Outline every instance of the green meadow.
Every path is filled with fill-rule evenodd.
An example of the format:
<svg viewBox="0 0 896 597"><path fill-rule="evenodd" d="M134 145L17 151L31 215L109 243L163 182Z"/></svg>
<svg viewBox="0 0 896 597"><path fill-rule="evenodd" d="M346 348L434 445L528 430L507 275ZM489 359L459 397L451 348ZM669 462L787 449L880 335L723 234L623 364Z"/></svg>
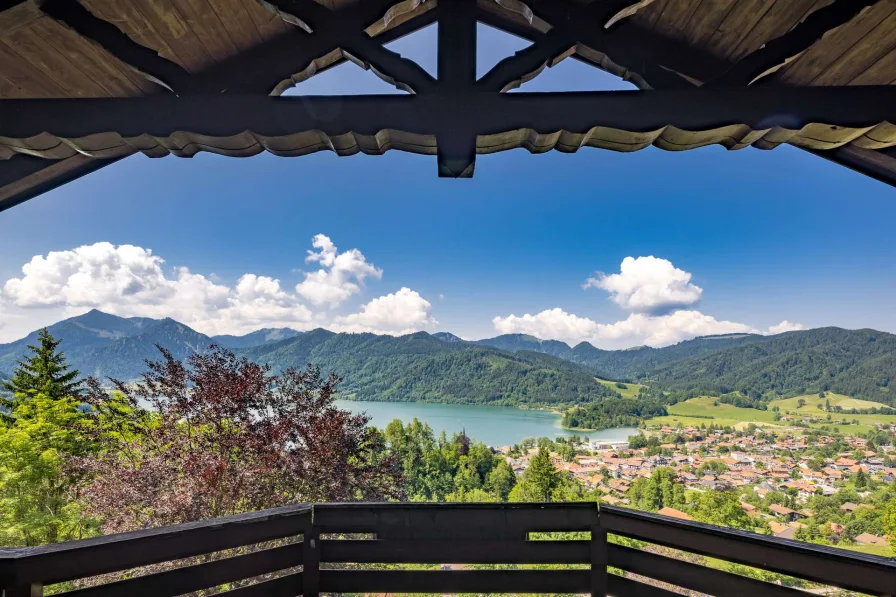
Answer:
<svg viewBox="0 0 896 597"><path fill-rule="evenodd" d="M595 377L596 381L612 389L618 393L624 398L632 398L637 397L640 389L644 385L640 384L623 382L616 382ZM621 383L627 387L621 388L617 387L617 383Z"/></svg>
<svg viewBox="0 0 896 597"><path fill-rule="evenodd" d="M836 425L827 421L828 412L824 411L825 400L830 400L831 406L862 409L886 406L880 403L858 400L836 394L827 394L824 400L814 395L771 401L768 410L742 408L720 402L715 397L698 397L667 407L668 415L663 417L656 417L646 421L649 426L661 425L676 426L698 426L713 423L717 426L727 426L742 428L751 423L775 430L794 429L788 421L775 421L775 412L771 409L776 406L780 409L779 414L802 418L813 417L821 421L809 423L810 427L817 428L824 426L835 427L843 434L855 434L869 431L878 423L896 423L896 415L857 415L830 413L832 421L841 420L850 424ZM804 399L806 403L802 408L798 408L799 399ZM852 420L857 420L859 424L851 424ZM822 404L822 409L817 408L816 404Z"/></svg>

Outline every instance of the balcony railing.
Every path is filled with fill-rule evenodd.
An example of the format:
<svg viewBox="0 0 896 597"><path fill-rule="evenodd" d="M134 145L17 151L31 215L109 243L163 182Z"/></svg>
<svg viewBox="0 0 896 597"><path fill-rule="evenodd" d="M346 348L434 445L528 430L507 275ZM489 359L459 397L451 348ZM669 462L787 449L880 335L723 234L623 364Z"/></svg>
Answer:
<svg viewBox="0 0 896 597"><path fill-rule="evenodd" d="M543 504L347 504L295 505L294 506L176 526L32 548L0 549L0 586L3 597L39 597L50 586L70 597L172 597L211 588L228 597L316 597L320 593L573 593L622 597L673 596L677 587L717 596L806 596L806 592L608 541L608 533L865 594L896 596L896 564L892 560L628 510L585 503ZM530 533L588 532L591 538L565 540ZM484 567L480 565L570 564L564 569ZM609 566L638 576L630 578L608 571ZM92 582L67 582L90 578ZM645 584L644 578L660 582Z"/></svg>

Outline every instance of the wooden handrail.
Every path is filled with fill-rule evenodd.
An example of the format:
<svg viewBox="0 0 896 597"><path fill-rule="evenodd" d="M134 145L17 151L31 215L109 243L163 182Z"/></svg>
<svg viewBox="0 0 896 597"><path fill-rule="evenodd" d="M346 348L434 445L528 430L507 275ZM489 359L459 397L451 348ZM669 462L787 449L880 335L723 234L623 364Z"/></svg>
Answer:
<svg viewBox="0 0 896 597"><path fill-rule="evenodd" d="M112 597L116 595L170 597L205 588L231 587L227 597L317 597L319 592L504 592L587 593L620 597L675 595L667 589L607 573L607 565L639 576L721 597L749 595L793 596L801 591L606 541L608 533L872 595L896 595L896 564L893 560L609 506L596 507L594 503L544 504L305 504L176 526L34 548L0 549L0 597L38 597L44 585L243 547L280 539L288 540L269 548L220 558L221 554L187 566L62 593L71 597ZM591 567L568 570L511 569L419 570L376 569L378 564L583 564ZM566 540L533 538L529 533L590 532L590 538Z"/></svg>

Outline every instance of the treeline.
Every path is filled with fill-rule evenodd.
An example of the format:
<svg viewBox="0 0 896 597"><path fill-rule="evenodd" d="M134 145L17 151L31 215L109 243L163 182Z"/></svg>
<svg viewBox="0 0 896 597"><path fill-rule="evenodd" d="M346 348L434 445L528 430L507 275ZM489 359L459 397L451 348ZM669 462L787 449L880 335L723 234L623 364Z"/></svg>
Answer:
<svg viewBox="0 0 896 597"><path fill-rule="evenodd" d="M837 328L821 328L797 333L779 335L670 363L650 372L649 377L666 390L680 391L692 396L737 393L755 400L767 400L829 391L867 400L896 404L896 394L890 384L896 375L896 335L870 330L845 330Z"/></svg>
<svg viewBox="0 0 896 597"><path fill-rule="evenodd" d="M563 416L562 425L567 428L600 430L615 427L636 426L643 420L668 414L665 405L658 400L644 399L612 399L569 409Z"/></svg>
<svg viewBox="0 0 896 597"><path fill-rule="evenodd" d="M527 470L518 477L504 458L463 434L436 436L430 427L415 420L407 425L395 420L383 431L368 426L369 418L336 408L340 379L312 366L272 374L272 369L218 347L180 361L162 348L159 360L147 363L142 380L136 383L113 382L112 390L68 367L55 339L43 330L31 353L3 388L14 397L0 399L0 546L31 546L200 520L299 502L424 500L431 501L534 501L598 499L580 480L555 469L549 452L556 449L568 460L576 455L571 445L546 441L531 455Z"/></svg>
<svg viewBox="0 0 896 597"><path fill-rule="evenodd" d="M619 395L600 383L584 368L551 355L534 353L511 353L463 342L446 343L424 332L396 338L369 334L335 334L320 329L296 338L269 346L264 346L245 352L250 359L271 365L275 371L300 363L313 362L325 371L338 372L343 379L341 389L344 394L358 400L387 401L416 401L503 406L544 406L585 403Z"/></svg>

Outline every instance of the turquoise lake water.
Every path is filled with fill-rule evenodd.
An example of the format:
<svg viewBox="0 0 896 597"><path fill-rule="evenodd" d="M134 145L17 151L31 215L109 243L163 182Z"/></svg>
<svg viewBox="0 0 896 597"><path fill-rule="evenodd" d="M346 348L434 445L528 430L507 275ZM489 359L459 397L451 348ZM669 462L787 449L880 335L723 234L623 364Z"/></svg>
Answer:
<svg viewBox="0 0 896 597"><path fill-rule="evenodd" d="M365 412L371 419L370 424L382 428L396 418L408 423L415 418L430 425L437 435L444 429L448 434L465 430L468 436L492 446L512 445L525 438L545 436L552 438L576 434L591 439L609 441L623 441L638 431L634 428L616 428L593 432L574 432L561 429L561 417L555 413L500 407L495 407L404 402L369 402L338 400L337 406L355 413Z"/></svg>

